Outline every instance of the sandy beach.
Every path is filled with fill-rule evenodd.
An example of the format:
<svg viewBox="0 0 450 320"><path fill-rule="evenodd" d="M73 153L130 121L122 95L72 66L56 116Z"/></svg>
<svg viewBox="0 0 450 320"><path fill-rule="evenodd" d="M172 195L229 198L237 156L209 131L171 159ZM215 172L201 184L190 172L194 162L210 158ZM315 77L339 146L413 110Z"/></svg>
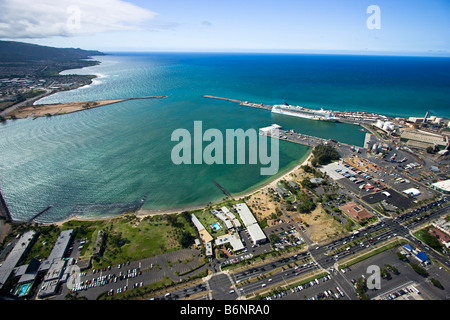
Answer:
<svg viewBox="0 0 450 320"><path fill-rule="evenodd" d="M269 187L275 188L277 183L283 179L291 180L287 178L289 178L291 174L298 170L302 166L308 164L309 159L311 155L311 150L305 159L305 160L284 174L280 176L273 180L269 181L263 185L257 188L240 195L234 199L237 200L241 200L247 197L254 195L263 190ZM155 210L141 209L134 213L138 217L142 219L149 216L154 216L159 215L180 213L184 211L188 211L204 209L207 206L196 206L194 207L189 207L177 209L161 210ZM116 218L121 216L115 216L99 218L93 218L79 217L71 217L53 224L60 226L65 223L72 220L90 221L101 220L107 220Z"/></svg>
<svg viewBox="0 0 450 320"><path fill-rule="evenodd" d="M298 170L302 166L308 164L309 160L311 156L312 148L309 153L303 161L287 172L278 177L273 180L271 180L255 189L249 191L239 195L235 197L235 200L241 200L253 195L269 187L275 188L278 182L281 180L289 178L291 174ZM153 210L141 209L135 213L136 215L141 218L158 215L179 213L183 211L189 211L193 210L204 209L206 206L199 206L193 207L180 209L176 210L177 209L169 210Z"/></svg>
<svg viewBox="0 0 450 320"><path fill-rule="evenodd" d="M286 180L290 180L292 179L287 179L290 175L296 171L302 166L307 165L311 156L312 150L313 149L311 149L305 159L299 164L298 164L290 170L284 174L275 179L268 182L262 186L255 190L250 191L245 193L241 196L240 193L236 199L242 199L252 195L269 187L276 188L277 183L281 180L286 179Z"/></svg>

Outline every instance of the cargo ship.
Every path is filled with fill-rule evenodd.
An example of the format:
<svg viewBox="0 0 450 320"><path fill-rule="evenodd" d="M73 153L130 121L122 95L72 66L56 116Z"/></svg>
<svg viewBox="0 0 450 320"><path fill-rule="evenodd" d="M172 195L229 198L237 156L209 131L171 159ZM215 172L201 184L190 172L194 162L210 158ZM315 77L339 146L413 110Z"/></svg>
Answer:
<svg viewBox="0 0 450 320"><path fill-rule="evenodd" d="M335 116L332 111L320 109L321 110L315 110L306 108L299 106L291 106L286 103L283 105L274 105L271 112L275 113L293 116L307 119L316 120L328 121L333 122L338 122L339 118Z"/></svg>

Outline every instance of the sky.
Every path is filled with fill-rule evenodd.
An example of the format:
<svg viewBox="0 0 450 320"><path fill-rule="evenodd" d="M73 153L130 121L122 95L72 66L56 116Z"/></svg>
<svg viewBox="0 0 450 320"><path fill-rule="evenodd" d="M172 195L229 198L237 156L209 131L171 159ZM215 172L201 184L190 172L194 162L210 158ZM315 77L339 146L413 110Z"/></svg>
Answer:
<svg viewBox="0 0 450 320"><path fill-rule="evenodd" d="M58 47L77 47L108 52L127 51L189 51L248 52L325 53L348 52L367 54L401 54L450 56L450 0L256 0L57 0L0 0L0 39L27 42Z"/></svg>

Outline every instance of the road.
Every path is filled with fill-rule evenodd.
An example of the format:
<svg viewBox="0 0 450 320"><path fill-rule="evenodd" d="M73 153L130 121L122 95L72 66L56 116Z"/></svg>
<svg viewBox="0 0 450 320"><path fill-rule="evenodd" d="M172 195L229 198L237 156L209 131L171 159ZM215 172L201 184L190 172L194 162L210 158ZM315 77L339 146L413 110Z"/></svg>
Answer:
<svg viewBox="0 0 450 320"><path fill-rule="evenodd" d="M22 102L16 104L0 112L0 116L5 117L5 115L27 104L28 103L36 101L51 93L52 91L52 90L45 88L41 89L46 91L46 92L42 94L32 98L26 100Z"/></svg>
<svg viewBox="0 0 450 320"><path fill-rule="evenodd" d="M450 211L447 197L443 197L442 200L436 201L436 205L430 204L416 210L413 210L393 219L383 217L379 223L367 227L359 231L359 234L349 235L319 247L315 245L307 252L280 259L249 268L248 270L232 273L230 282L229 277L223 278L228 286L216 297L213 293L213 298L222 298L227 295L227 300L258 291L266 287L274 287L286 284L288 280L319 270L328 271L332 279L342 290L348 299L356 299L353 286L335 267L340 260L374 248L395 237L403 237L413 243L416 247L425 252L431 257L448 266L449 259L429 249L412 236L411 229L415 228ZM441 206L429 214L427 218L416 221L411 221L404 225L400 224L436 206ZM350 251L344 250L334 255L330 255L331 251L342 247L348 242L361 239L356 246L351 247ZM303 263L300 270L293 268L294 263L306 258L312 258L307 262ZM249 282L238 287L239 292L226 293L227 290L232 290L233 285L245 282ZM265 276L280 267L285 269L282 271L278 271L269 276ZM214 283L210 285L213 291L218 289ZM366 235L375 234L371 237L363 239ZM224 282L218 285L224 287Z"/></svg>
<svg viewBox="0 0 450 320"><path fill-rule="evenodd" d="M359 230L358 234L349 235L322 245L310 243L306 251L305 250L257 264L253 263L244 270L236 271L218 271L219 262L215 260L211 262L210 268L215 268L216 272L204 279L202 283L198 283L176 290L172 290L168 296L159 296L158 299L175 299L234 300L263 291L269 291L273 288L287 285L301 278L307 278L314 274L329 273L332 281L328 282L328 286L338 286L344 293L343 299L357 299L352 283L336 268L342 260L377 247L396 237L402 237L408 240L430 257L436 260L443 265L450 266L448 258L433 251L412 236L411 230L445 214L450 211L449 197L442 197L441 199L417 209L412 210L394 219L384 217L377 223ZM144 282L146 284L154 280L153 271L148 270L130 279L126 278L110 284L106 287L99 286L89 290L83 294L93 299L101 292L127 287L129 290L136 283ZM103 271L99 274L93 274L83 277L84 281L115 273L116 277L120 271L116 266L109 271ZM124 267L124 273L134 269L144 270L143 261L135 261ZM434 210L421 219L414 218L434 208ZM346 250L349 242L354 242L350 250ZM332 251L341 248L339 252ZM264 248L255 248L261 250Z"/></svg>

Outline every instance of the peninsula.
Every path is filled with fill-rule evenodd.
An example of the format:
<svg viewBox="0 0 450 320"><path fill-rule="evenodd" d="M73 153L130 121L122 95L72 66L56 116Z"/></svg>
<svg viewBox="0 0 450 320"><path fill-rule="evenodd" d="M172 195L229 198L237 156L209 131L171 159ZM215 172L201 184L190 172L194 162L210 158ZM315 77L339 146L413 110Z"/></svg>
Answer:
<svg viewBox="0 0 450 320"><path fill-rule="evenodd" d="M149 96L145 97L119 99L91 101L74 102L50 104L38 105L30 105L15 109L10 111L11 112L6 111L5 119L22 119L32 117L35 119L38 117L47 116L53 116L67 114L103 106L114 104L119 102L135 100L150 99L160 99L168 97L166 96Z"/></svg>
<svg viewBox="0 0 450 320"><path fill-rule="evenodd" d="M69 48L56 48L12 41L0 41L0 123L4 118L6 113L11 111L11 107L15 108L22 107L35 101L45 96L61 91L74 89L83 86L91 84L95 75L62 75L59 73L65 70L76 69L97 65L99 62L92 59L92 57L106 55L98 51Z"/></svg>

